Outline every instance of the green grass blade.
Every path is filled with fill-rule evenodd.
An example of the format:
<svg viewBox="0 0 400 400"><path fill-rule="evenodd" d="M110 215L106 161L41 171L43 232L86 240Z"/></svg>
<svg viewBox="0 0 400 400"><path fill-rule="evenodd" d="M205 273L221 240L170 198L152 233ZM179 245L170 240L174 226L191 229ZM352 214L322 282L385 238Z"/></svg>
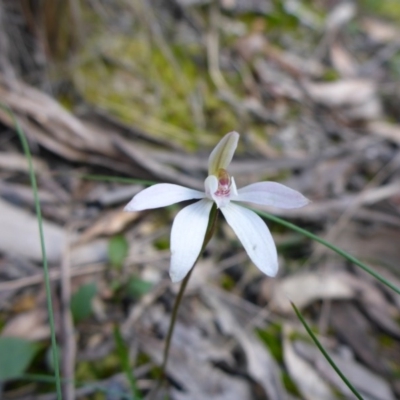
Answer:
<svg viewBox="0 0 400 400"><path fill-rule="evenodd" d="M133 374L132 370L132 366L130 365L129 354L129 349L125 343L120 331L118 325L114 325L114 338L116 345L117 352L120 360L123 371L124 371L131 388L131 392L134 400L141 400L141 396L137 387L136 380Z"/></svg>
<svg viewBox="0 0 400 400"><path fill-rule="evenodd" d="M397 293L400 294L400 288L395 285L356 258L343 250L313 234L310 232L280 218L267 213L251 208L249 208L262 217L270 220L280 224L305 236L317 242L322 244L328 248L332 250L344 258L353 263L378 280L382 283L390 288Z"/></svg>
<svg viewBox="0 0 400 400"><path fill-rule="evenodd" d="M41 209L36 178L31 155L28 143L24 133L18 121L12 111L7 107L0 103L0 107L8 113L11 117L18 135L26 158L28 162L31 185L34 197L35 209L38 221L39 232L41 248L43 269L49 318L49 322L51 334L51 344L54 366L54 370L56 382L56 391L58 400L62 400L61 381L58 358L58 350L55 331L55 326L53 309L50 283L44 236Z"/></svg>
<svg viewBox="0 0 400 400"><path fill-rule="evenodd" d="M346 377L340 370L336 365L317 338L308 325L301 313L292 301L291 304L297 316L302 323L307 332L323 355L335 371L340 377L343 381L353 393L359 400L364 400L363 398L355 388Z"/></svg>

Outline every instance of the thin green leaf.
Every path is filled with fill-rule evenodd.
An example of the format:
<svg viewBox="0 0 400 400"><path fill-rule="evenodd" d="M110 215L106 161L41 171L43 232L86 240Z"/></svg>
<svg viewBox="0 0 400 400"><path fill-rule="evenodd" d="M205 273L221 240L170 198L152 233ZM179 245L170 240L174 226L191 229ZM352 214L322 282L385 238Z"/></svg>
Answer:
<svg viewBox="0 0 400 400"><path fill-rule="evenodd" d="M111 238L108 244L108 258L112 266L116 268L121 268L128 254L129 248L128 243L126 239L123 235L116 235Z"/></svg>
<svg viewBox="0 0 400 400"><path fill-rule="evenodd" d="M153 284L152 283L141 279L135 276L132 276L128 282L126 289L126 290L128 294L136 299L138 299L142 296L150 291L153 286Z"/></svg>
<svg viewBox="0 0 400 400"><path fill-rule="evenodd" d="M47 258L44 237L42 217L41 209L36 178L29 146L24 133L20 125L13 112L8 107L1 103L0 102L0 107L8 113L11 117L18 135L26 158L28 162L31 185L34 197L35 209L38 221L39 234L40 238L42 257L43 270L48 312L51 337L51 343L53 358L55 369L57 399L62 400L61 383L58 358L58 348L56 339L54 317L52 302L50 282Z"/></svg>
<svg viewBox="0 0 400 400"><path fill-rule="evenodd" d="M78 322L83 320L90 316L92 312L92 301L97 292L97 288L96 284L92 282L81 286L79 288L77 291L71 298L70 306L72 315L75 322Z"/></svg>
<svg viewBox="0 0 400 400"><path fill-rule="evenodd" d="M292 301L291 304L297 316L302 323L310 337L311 337L315 344L321 352L328 362L343 381L353 393L359 400L364 400L363 398L355 388L349 381L336 365L324 348L319 341L308 325L301 313Z"/></svg>
<svg viewBox="0 0 400 400"><path fill-rule="evenodd" d="M381 275L363 263L355 257L344 251L332 244L306 230L299 227L280 218L267 213L248 207L262 217L270 220L280 224L290 229L300 233L309 238L317 242L322 244L328 248L332 250L344 258L353 263L378 280L382 283L390 288L397 293L400 294L400 288L386 279Z"/></svg>
<svg viewBox="0 0 400 400"><path fill-rule="evenodd" d="M45 357L45 358L47 366L50 371L54 371L55 369L54 360L51 346L46 350ZM57 351L59 361L60 360L62 355L61 352L61 350L58 346ZM63 381L62 377L61 380L62 381Z"/></svg>
<svg viewBox="0 0 400 400"><path fill-rule="evenodd" d="M114 338L118 354L121 364L122 368L125 373L128 380L130 384L132 395L135 400L140 400L141 398L139 391L137 387L136 380L133 374L133 370L130 364L129 355L129 349L125 343L119 328L116 324L114 327Z"/></svg>

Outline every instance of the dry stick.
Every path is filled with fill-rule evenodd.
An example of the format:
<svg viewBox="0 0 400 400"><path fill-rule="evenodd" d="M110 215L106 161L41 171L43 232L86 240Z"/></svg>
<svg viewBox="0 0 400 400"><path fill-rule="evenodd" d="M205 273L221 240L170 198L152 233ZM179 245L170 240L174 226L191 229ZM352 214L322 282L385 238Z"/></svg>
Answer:
<svg viewBox="0 0 400 400"><path fill-rule="evenodd" d="M4 291L18 290L29 286L41 284L43 281L43 273L26 277L4 282L0 282L0 293ZM72 270L71 275L73 277L89 274L99 273L106 269L106 265L102 264L91 264L85 267L75 268ZM49 278L51 281L60 279L61 275L61 270L55 270L49 271Z"/></svg>
<svg viewBox="0 0 400 400"><path fill-rule="evenodd" d="M4 282L0 282L0 293L5 291L18 290L30 286L41 284L43 280L43 273L33 275ZM101 272L107 268L106 264L102 263L91 263L88 265L79 265L72 268L70 273L71 277L75 277L90 274L95 274ZM61 269L54 269L49 272L49 278L51 281L60 279L61 275ZM137 259L134 261L138 264L142 263L146 263L150 261L158 261L158 258L143 258L141 259ZM161 258L164 259L164 256Z"/></svg>
<svg viewBox="0 0 400 400"><path fill-rule="evenodd" d="M210 5L210 14L209 12L210 27L206 37L207 51L208 70L211 78L216 87L221 91L229 91L229 88L221 72L219 64L219 58L220 54L219 47L219 36L218 32L219 20L219 5L215 2Z"/></svg>
<svg viewBox="0 0 400 400"><path fill-rule="evenodd" d="M69 5L72 18L72 22L74 23L74 32L79 43L79 45L82 45L84 38L83 21L82 16L82 12L80 4L81 3L77 0L69 0Z"/></svg>
<svg viewBox="0 0 400 400"><path fill-rule="evenodd" d="M61 274L60 278L61 288L61 321L63 342L62 347L62 358L61 362L62 374L65 380L62 386L63 395L65 400L75 400L74 374L75 358L76 351L74 329L70 307L71 291L71 268L69 243L68 239L64 252L61 267Z"/></svg>
<svg viewBox="0 0 400 400"><path fill-rule="evenodd" d="M16 74L13 66L9 59L9 52L10 46L9 39L6 33L5 24L6 14L4 10L4 6L1 1L0 4L0 54L2 54L2 57L0 57L0 70L4 72L5 77L9 80L16 79Z"/></svg>
<svg viewBox="0 0 400 400"><path fill-rule="evenodd" d="M161 374L158 383L153 392L149 394L149 399L153 400L162 386L164 382L166 375L166 370L172 338L173 333L178 312L181 301L191 275L197 263L200 258L202 253L209 242L215 230L217 217L218 215L218 210L214 204L211 210L210 214L208 227L201 250L198 257L194 263L193 266L182 282L179 291L175 300L172 312L164 349L163 356L163 361L161 367Z"/></svg>

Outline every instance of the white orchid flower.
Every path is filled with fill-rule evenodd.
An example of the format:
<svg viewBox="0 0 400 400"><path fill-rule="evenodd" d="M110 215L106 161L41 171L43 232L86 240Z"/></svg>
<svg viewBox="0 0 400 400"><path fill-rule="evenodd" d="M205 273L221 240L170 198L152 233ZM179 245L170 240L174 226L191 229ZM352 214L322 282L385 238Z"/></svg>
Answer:
<svg viewBox="0 0 400 400"><path fill-rule="evenodd" d="M274 182L260 182L249 185L237 190L234 178L228 174L227 169L233 157L240 135L236 132L230 132L223 137L210 155L208 163L208 176L205 180L205 191L202 192L174 184L162 183L147 188L135 195L126 207L124 211L138 211L163 207L187 200L196 199L201 200L184 208L176 215L172 227L170 244L171 248L171 264L169 272L172 282L179 282L184 278L193 266L201 251L207 228L211 209L214 202L221 211L227 222L239 238L252 262L266 275L275 276L278 270L277 250L270 232L263 220L254 212L235 203L238 202L248 202L261 205L278 207L285 209L299 208L310 202L300 193L281 184Z"/></svg>

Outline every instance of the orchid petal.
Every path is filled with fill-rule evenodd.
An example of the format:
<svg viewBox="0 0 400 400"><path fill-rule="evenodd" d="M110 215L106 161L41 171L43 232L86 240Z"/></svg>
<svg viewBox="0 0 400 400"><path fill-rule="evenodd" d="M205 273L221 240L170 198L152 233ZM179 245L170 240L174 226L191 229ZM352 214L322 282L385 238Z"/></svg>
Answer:
<svg viewBox="0 0 400 400"><path fill-rule="evenodd" d="M164 184L157 184L145 189L134 196L132 200L128 203L124 209L126 211L138 211L163 207L183 201L187 200L204 198L205 194L199 191L187 188L179 185L163 183Z"/></svg>
<svg viewBox="0 0 400 400"><path fill-rule="evenodd" d="M209 220L209 216L213 203L207 199L203 199L182 209L177 215L174 220L171 233L171 264L169 273L172 281L177 282L181 281L187 274L194 265L199 255L202 248Z"/></svg>
<svg viewBox="0 0 400 400"><path fill-rule="evenodd" d="M217 177L213 175L209 175L206 179L204 183L205 187L205 191L206 195L208 198L213 200L216 201L216 197L215 193L217 192L218 188L218 181Z"/></svg>
<svg viewBox="0 0 400 400"><path fill-rule="evenodd" d="M231 203L220 209L226 220L238 237L253 263L264 273L269 276L275 276L278 270L277 250L270 232L263 220L256 214L250 210Z"/></svg>
<svg viewBox="0 0 400 400"><path fill-rule="evenodd" d="M216 194L216 193L218 189L218 181L217 177L213 175L209 175L205 181L204 182L205 189L206 191L206 195L210 200L214 201L217 206L217 208L225 207L231 200L231 199L230 195L223 196L219 195ZM235 182L233 180L234 190L236 190Z"/></svg>
<svg viewBox="0 0 400 400"><path fill-rule="evenodd" d="M268 206L272 206L285 209L301 208L311 202L299 192L279 183L273 182L259 182L244 187L238 190L238 196L233 196L231 200L236 201L250 202L256 204Z"/></svg>
<svg viewBox="0 0 400 400"><path fill-rule="evenodd" d="M232 131L224 136L210 154L208 162L208 171L209 175L217 175L219 169L226 169L230 163L232 159L238 143L239 135L236 131Z"/></svg>
<svg viewBox="0 0 400 400"><path fill-rule="evenodd" d="M233 175L231 178L231 186L232 196L237 196L238 194L238 192L236 184Z"/></svg>
<svg viewBox="0 0 400 400"><path fill-rule="evenodd" d="M205 189L206 195L209 199L214 201L216 204L218 209L219 208L225 206L230 201L230 197L228 196L220 196L216 195L216 193L218 189L218 179L214 175L210 175L206 178L205 183Z"/></svg>

